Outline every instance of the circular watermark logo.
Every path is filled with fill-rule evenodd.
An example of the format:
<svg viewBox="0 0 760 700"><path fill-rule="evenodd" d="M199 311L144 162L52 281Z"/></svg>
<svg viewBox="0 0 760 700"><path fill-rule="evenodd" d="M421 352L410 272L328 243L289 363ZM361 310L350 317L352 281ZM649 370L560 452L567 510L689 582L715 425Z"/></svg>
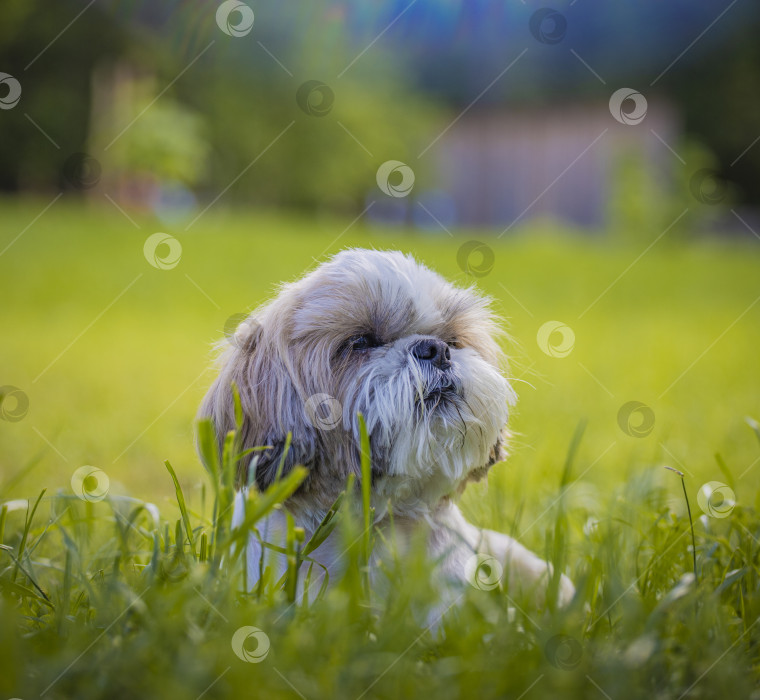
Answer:
<svg viewBox="0 0 760 700"><path fill-rule="evenodd" d="M296 93L296 101L300 109L308 115L320 117L325 116L331 111L334 100L334 91L326 84L317 80L309 80L300 85Z"/></svg>
<svg viewBox="0 0 760 700"><path fill-rule="evenodd" d="M226 0L221 3L216 12L216 22L219 28L226 34L233 37L243 37L249 34L253 28L254 20L254 12L249 6L239 0Z"/></svg>
<svg viewBox="0 0 760 700"><path fill-rule="evenodd" d="M563 358L567 356L572 352L575 342L575 334L571 327L557 320L544 323L539 329L537 333L537 343L540 350L550 357Z"/></svg>
<svg viewBox="0 0 760 700"><path fill-rule="evenodd" d="M158 269L163 270L169 270L174 268L179 264L182 253L182 245L177 239L166 233L158 232L148 237L145 242L143 249L144 255L149 264Z"/></svg>
<svg viewBox="0 0 760 700"><path fill-rule="evenodd" d="M721 482L711 481L702 485L697 495L698 504L702 511L707 515L714 518L724 518L729 516L736 505L736 497L734 492L731 487Z"/></svg>
<svg viewBox="0 0 760 700"><path fill-rule="evenodd" d="M340 402L329 394L321 393L310 396L305 403L305 411L310 424L314 427L321 430L332 430L338 427L342 420L342 407Z"/></svg>
<svg viewBox="0 0 760 700"><path fill-rule="evenodd" d="M86 465L77 469L73 474L71 478L71 487L75 494L84 501L93 502L101 501L107 496L110 485L110 481L106 473L97 467Z"/></svg>
<svg viewBox="0 0 760 700"><path fill-rule="evenodd" d="M10 422L19 422L27 415L29 408L29 400L27 394L19 388L11 385L0 386L0 419Z"/></svg>
<svg viewBox="0 0 760 700"><path fill-rule="evenodd" d="M413 170L407 165L400 161L394 160L390 160L383 163L377 170L376 179L378 186L383 193L394 198L399 198L408 196L414 187L415 177Z"/></svg>
<svg viewBox="0 0 760 700"><path fill-rule="evenodd" d="M16 106L20 100L22 91L21 86L18 80L9 74L0 71L0 109L9 110Z"/></svg>
<svg viewBox="0 0 760 700"><path fill-rule="evenodd" d="M231 644L233 651L238 658L248 663L259 663L265 660L270 650L270 641L268 635L259 628L252 626L244 626L237 629L233 635L231 640ZM250 640L254 640L256 645L253 649L249 648L250 644Z"/></svg>
<svg viewBox="0 0 760 700"><path fill-rule="evenodd" d="M648 104L646 98L639 92L630 88L620 88L613 93L609 101L609 108L612 115L619 123L626 125L637 125L644 119L647 113Z"/></svg>
<svg viewBox="0 0 760 700"><path fill-rule="evenodd" d="M623 432L632 437L641 438L648 436L653 430L655 423L655 415L653 410L650 406L639 401L629 401L621 406L617 415L617 421L620 428Z"/></svg>
<svg viewBox="0 0 760 700"><path fill-rule="evenodd" d="M544 650L547 660L555 667L562 670L571 670L575 668L580 664L583 654L583 648L580 642L576 639L568 635L562 634L558 634L549 639L546 644Z"/></svg>
<svg viewBox="0 0 760 700"><path fill-rule="evenodd" d="M488 275L493 269L495 260L495 255L492 249L487 244L474 240L470 240L461 245L457 252L457 262L461 270L469 275L478 278Z"/></svg>
<svg viewBox="0 0 760 700"><path fill-rule="evenodd" d="M163 579L170 582L178 582L188 577L189 569L180 555L167 560L161 561L159 568L160 574Z"/></svg>
<svg viewBox="0 0 760 700"><path fill-rule="evenodd" d="M696 200L704 204L713 205L719 204L726 197L726 185L724 180L718 176L717 172L707 169L702 169L695 172L690 179L689 184L690 191Z"/></svg>
<svg viewBox="0 0 760 700"><path fill-rule="evenodd" d="M485 554L479 553L470 557L465 564L465 575L466 579L470 585L479 590L492 590L498 587L503 575L503 566L495 557Z"/></svg>
<svg viewBox="0 0 760 700"><path fill-rule="evenodd" d="M75 189L83 190L92 188L96 186L100 180L102 171L100 163L93 157L85 153L74 153L65 160L63 167L63 176L67 183Z"/></svg>
<svg viewBox="0 0 760 700"><path fill-rule="evenodd" d="M529 22L529 28L531 33L537 41L543 44L551 45L560 43L565 36L567 28L567 20L561 13L551 8L542 8L535 11L531 16Z"/></svg>

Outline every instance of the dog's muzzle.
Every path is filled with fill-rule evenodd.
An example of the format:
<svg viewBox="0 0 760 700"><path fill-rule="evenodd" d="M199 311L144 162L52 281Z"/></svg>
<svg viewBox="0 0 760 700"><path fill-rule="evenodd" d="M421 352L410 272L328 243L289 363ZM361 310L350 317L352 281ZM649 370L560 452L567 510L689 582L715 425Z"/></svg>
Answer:
<svg viewBox="0 0 760 700"><path fill-rule="evenodd" d="M419 369L423 384L420 398L426 409L430 410L449 403L462 396L462 384L456 374L451 359L451 354L449 346L439 338L427 337L416 340L409 348L409 354Z"/></svg>

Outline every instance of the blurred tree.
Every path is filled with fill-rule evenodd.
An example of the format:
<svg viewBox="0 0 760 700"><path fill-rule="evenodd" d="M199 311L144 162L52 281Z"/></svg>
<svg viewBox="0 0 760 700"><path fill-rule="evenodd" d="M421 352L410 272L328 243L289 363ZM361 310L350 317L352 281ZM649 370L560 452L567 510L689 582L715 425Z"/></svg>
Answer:
<svg viewBox="0 0 760 700"><path fill-rule="evenodd" d="M273 6L267 26L259 30L257 42L221 41L214 62L205 63L189 78L178 82L178 96L204 116L214 148L205 190L210 199L242 173L241 179L225 196L225 201L268 202L309 209L328 208L355 211L363 206L368 192L377 191L375 177L378 167L390 158L410 163L419 177L429 176L417 162L417 155L442 117L444 109L409 85L403 55L393 56L381 47L373 47L373 60L351 63L356 54L344 25L328 12L330 2L303 11Z"/></svg>
<svg viewBox="0 0 760 700"><path fill-rule="evenodd" d="M215 23L217 4L199 0L132 1L104 0L88 7L85 0L4 0L0 28L0 70L21 81L22 101L13 109L0 111L0 190L59 187L61 166L70 154L99 146L91 139L92 76L99 66L122 61L156 78L154 96L168 89L133 125L134 133L116 148L116 168L139 168L152 159L197 184L210 199L239 177L224 200L263 201L302 206L356 207L373 187L376 168L387 159L414 161L423 135L431 137L443 103L458 114L527 47L519 64L484 93L478 104L560 103L571 99L608 98L611 86L625 84L668 96L683 113L687 133L716 153L720 174L738 184L739 201L760 202L760 143L751 146L760 133L760 46L757 42L760 6L739 3L691 48L690 43L729 5L728 0L700 5L687 0L646 0L630 5L577 3L559 9L567 19L567 33L557 45L544 45L531 35L528 23L536 7L481 0L442 3L435 0L377 2L328 0L303 6L286 3L269 3L248 37L227 37ZM322 81L330 92L329 105L312 111L297 102L298 89L309 81ZM568 52L571 47L604 77L604 84ZM653 78L678 56L679 47L690 47L652 88ZM214 145L206 157L191 155L204 141ZM124 112L135 116L145 104L138 101ZM103 163L108 177L109 159L93 152ZM268 150L274 139L287 127L287 132ZM201 176L195 165L207 165ZM165 126L176 119L176 130Z"/></svg>
<svg viewBox="0 0 760 700"><path fill-rule="evenodd" d="M746 22L713 52L697 54L693 57L685 57L683 66L668 79L667 86L682 108L687 133L703 141L715 154L717 161L714 165L720 176L736 184L738 201L760 205L760 93L760 43L757 38L760 27L760 21ZM695 172L699 166L688 161L691 171Z"/></svg>
<svg viewBox="0 0 760 700"><path fill-rule="evenodd" d="M726 210L735 197L735 193L730 186L712 177L718 170L717 158L705 146L693 140L687 140L676 147L688 166L675 166L668 174L652 171L641 153L633 150L620 154L610 180L609 189L607 230L620 237L646 245L662 234L665 242L686 239L706 232L726 214Z"/></svg>
<svg viewBox="0 0 760 700"><path fill-rule="evenodd" d="M100 65L93 75L94 96L89 143L90 151L99 155L103 170L105 189L117 195L120 201L150 208L164 184L189 188L197 186L203 179L207 170L210 145L206 138L206 127L203 116L168 95L157 98L159 92L155 77L143 74L138 75L130 65L123 61L115 65Z"/></svg>
<svg viewBox="0 0 760 700"><path fill-rule="evenodd" d="M234 181L223 202L263 202L293 206L356 209L375 186L376 168L387 159L413 160L435 121L436 109L406 86L402 64L376 48L372 62L363 62L344 77L337 77L351 59L352 46L340 27L333 26L333 37L317 36L303 15L273 11L271 22L248 40L225 36L214 21L216 5L205 5L195 14L165 7L161 13L144 2L88 8L56 39L57 34L86 6L70 0L59 3L53 12L39 0L14 0L0 36L0 69L17 77L23 85L22 102L14 109L0 113L2 128L0 189L41 189L61 186L61 165L70 154L85 151L102 164L104 184L168 179L198 188L211 200ZM293 73L272 57L268 44L290 64L301 68ZM113 66L122 66L135 75L120 86L120 73ZM31 117L61 149L57 148L29 122ZM321 79L326 82L315 91L303 88ZM183 32L193 30L193 41L181 41ZM125 126L127 131L110 143Z"/></svg>
<svg viewBox="0 0 760 700"><path fill-rule="evenodd" d="M41 0L3 0L0 28L0 71L11 75L20 82L22 92L20 101L13 109L0 111L0 190L58 187L61 182L63 162L73 153L83 151L87 138L91 101L90 78L94 67L103 59L120 55L132 39L98 7L90 7L65 32L61 32L83 8L81 4L70 0L47 4Z"/></svg>

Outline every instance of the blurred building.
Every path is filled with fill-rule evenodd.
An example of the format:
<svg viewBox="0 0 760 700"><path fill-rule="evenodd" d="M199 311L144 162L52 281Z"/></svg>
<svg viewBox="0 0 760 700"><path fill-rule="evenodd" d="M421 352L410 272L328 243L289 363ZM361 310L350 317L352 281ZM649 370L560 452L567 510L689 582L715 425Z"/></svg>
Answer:
<svg viewBox="0 0 760 700"><path fill-rule="evenodd" d="M436 158L440 189L447 194L448 210L442 214L453 225L498 227L505 228L538 216L545 216L584 226L602 226L607 214L610 184L616 176L615 170L625 156L635 156L654 179L666 183L678 157L666 144L678 145L681 135L676 112L666 102L649 102L645 119L637 125L624 125L613 119L607 104L592 102L540 108L511 109L495 108L469 113L461 118L430 151L427 157Z"/></svg>

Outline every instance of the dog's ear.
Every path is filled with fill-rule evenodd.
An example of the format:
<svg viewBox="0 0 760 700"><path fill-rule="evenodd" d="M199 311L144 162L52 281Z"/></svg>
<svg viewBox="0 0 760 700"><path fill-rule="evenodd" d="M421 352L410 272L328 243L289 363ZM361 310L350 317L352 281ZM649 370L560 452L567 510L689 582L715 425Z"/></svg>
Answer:
<svg viewBox="0 0 760 700"><path fill-rule="evenodd" d="M199 419L212 418L220 454L227 432L236 429L235 410L232 386L236 386L239 393L243 415L240 438L241 450L266 446L270 448L245 456L237 466L236 488L250 484L254 477L259 490L265 490L275 479L287 441L287 433L291 432L291 444L283 462L282 475L286 475L296 463L312 468L316 462L316 440L313 429L305 418L303 403L284 362L274 346L267 346L268 339L260 323L250 317L228 338L229 344L221 356L221 370L202 402L198 415Z"/></svg>

